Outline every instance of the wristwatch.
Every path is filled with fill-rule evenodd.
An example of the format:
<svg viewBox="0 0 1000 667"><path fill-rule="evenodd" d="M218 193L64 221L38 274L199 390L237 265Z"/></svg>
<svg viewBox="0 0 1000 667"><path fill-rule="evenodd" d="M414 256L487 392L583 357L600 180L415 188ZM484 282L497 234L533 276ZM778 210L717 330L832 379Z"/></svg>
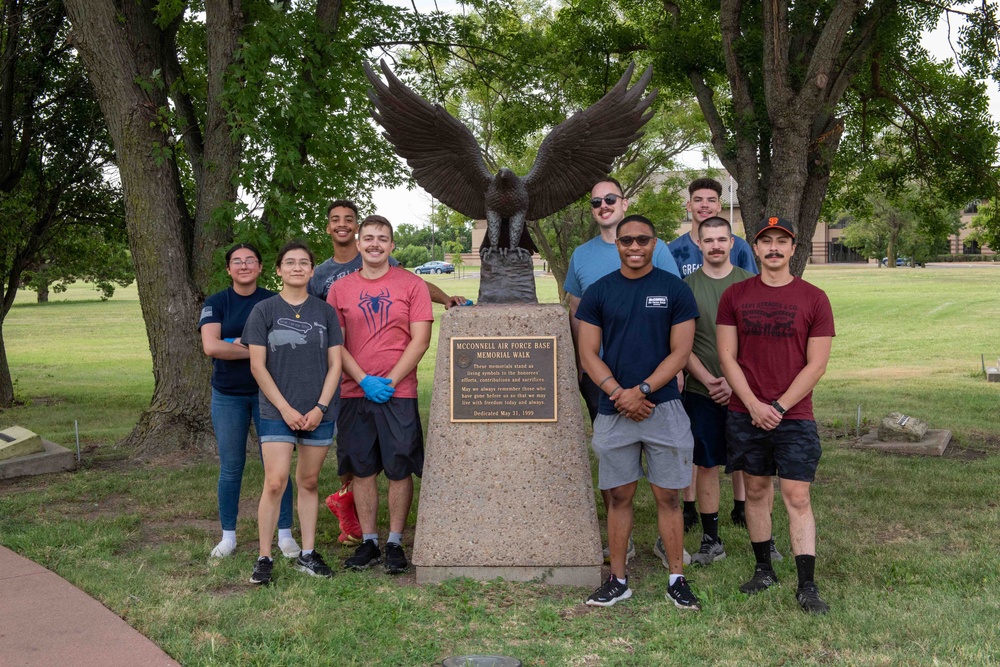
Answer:
<svg viewBox="0 0 1000 667"><path fill-rule="evenodd" d="M653 392L649 384L645 382L641 382L639 386L640 391L646 396L647 396Z"/></svg>
<svg viewBox="0 0 1000 667"><path fill-rule="evenodd" d="M786 409L781 406L776 399L772 401L771 405L779 414L784 415L786 411Z"/></svg>
<svg viewBox="0 0 1000 667"><path fill-rule="evenodd" d="M323 414L326 414L328 410L328 405L325 405L321 403L317 403L315 407L319 408Z"/></svg>

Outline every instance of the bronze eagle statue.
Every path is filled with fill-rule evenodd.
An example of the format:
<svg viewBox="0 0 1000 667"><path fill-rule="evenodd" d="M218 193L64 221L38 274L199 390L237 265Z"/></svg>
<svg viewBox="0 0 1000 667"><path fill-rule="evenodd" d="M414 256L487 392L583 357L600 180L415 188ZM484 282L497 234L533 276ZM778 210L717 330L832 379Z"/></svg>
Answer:
<svg viewBox="0 0 1000 667"><path fill-rule="evenodd" d="M565 120L545 136L530 172L522 178L506 167L492 174L471 131L437 104L431 104L400 81L382 60L380 64L387 83L365 62L364 69L373 87L367 92L374 107L371 115L386 130L383 134L412 169L415 181L436 199L473 220L487 220L487 235L480 254L495 251L528 255L537 250L528 233L526 221L544 218L571 204L609 174L614 160L624 154L630 144L643 135L641 129L654 113L650 108L658 91L642 97L653 73L649 66L634 86L628 87L635 67L632 63L615 86L595 104Z"/></svg>

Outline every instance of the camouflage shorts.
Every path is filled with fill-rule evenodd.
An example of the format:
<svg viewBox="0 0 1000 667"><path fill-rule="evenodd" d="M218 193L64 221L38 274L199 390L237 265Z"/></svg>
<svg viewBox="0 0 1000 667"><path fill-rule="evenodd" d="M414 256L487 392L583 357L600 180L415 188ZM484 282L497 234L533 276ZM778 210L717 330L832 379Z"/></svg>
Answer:
<svg viewBox="0 0 1000 667"><path fill-rule="evenodd" d="M817 468L821 455L821 446L815 422L811 420L784 420L772 431L763 430L753 425L750 414L730 410L727 417L726 430L728 445L728 457L726 472L742 471L755 476L772 476L776 474L783 479L810 482L814 481Z"/></svg>

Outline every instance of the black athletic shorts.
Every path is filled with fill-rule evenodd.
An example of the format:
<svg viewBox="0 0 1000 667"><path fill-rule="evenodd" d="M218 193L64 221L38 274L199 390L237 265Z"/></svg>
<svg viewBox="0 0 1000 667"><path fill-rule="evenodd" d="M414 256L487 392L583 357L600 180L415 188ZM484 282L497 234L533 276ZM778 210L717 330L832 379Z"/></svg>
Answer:
<svg viewBox="0 0 1000 667"><path fill-rule="evenodd" d="M602 391L589 376L588 374L584 373L579 383L580 392L584 399L592 424L597 416L600 395Z"/></svg>
<svg viewBox="0 0 1000 667"><path fill-rule="evenodd" d="M364 398L348 398L342 400L337 426L338 475L351 473L358 477L369 477L384 471L387 479L398 481L413 475L421 477L424 458L423 435L416 398L391 398L385 403L379 404Z"/></svg>
<svg viewBox="0 0 1000 667"><path fill-rule="evenodd" d="M768 431L754 426L750 414L730 410L727 417L726 430L728 445L728 457L726 472L742 471L755 476L772 476L776 474L783 479L813 482L821 455L821 446L815 422L811 420L782 420L774 430Z"/></svg>
<svg viewBox="0 0 1000 667"><path fill-rule="evenodd" d="M717 403L710 398L690 391L684 391L684 406L691 423L691 429L695 444L693 455L694 464L706 468L726 465L727 457L726 423L728 412L728 408Z"/></svg>

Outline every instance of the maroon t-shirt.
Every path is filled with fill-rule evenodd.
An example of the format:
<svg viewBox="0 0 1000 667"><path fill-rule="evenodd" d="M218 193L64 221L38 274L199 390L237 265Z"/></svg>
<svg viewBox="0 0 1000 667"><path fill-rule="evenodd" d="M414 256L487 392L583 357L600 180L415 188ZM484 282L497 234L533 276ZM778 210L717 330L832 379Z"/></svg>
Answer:
<svg viewBox="0 0 1000 667"><path fill-rule="evenodd" d="M718 310L717 325L737 326L739 344L737 360L753 393L759 400L769 403L779 398L806 364L806 351L808 338L835 336L833 314L829 300L822 290L795 276L790 284L779 287L766 286L759 275L731 286L723 293ZM813 419L812 391L794 406L787 409L784 419ZM749 412L734 392L729 403L730 411Z"/></svg>

